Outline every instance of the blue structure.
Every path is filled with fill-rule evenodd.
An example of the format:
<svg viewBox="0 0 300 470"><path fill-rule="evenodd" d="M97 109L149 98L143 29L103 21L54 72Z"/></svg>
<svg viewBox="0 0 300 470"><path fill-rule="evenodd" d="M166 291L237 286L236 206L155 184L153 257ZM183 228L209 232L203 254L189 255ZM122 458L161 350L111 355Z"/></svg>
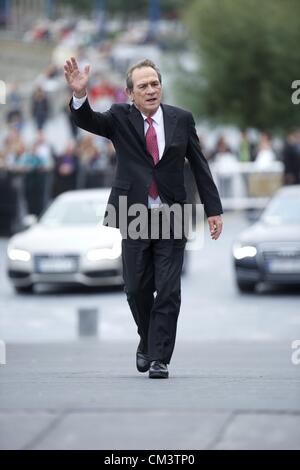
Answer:
<svg viewBox="0 0 300 470"><path fill-rule="evenodd" d="M149 0L149 21L150 25L149 32L149 39L154 39L157 31L157 26L160 19L160 0Z"/></svg>
<svg viewBox="0 0 300 470"><path fill-rule="evenodd" d="M106 35L106 0L95 0L95 9L97 22L98 30L98 39L103 39Z"/></svg>
<svg viewBox="0 0 300 470"><path fill-rule="evenodd" d="M6 25L9 23L10 15L10 0L0 0L0 26L2 25Z"/></svg>
<svg viewBox="0 0 300 470"><path fill-rule="evenodd" d="M54 17L55 11L55 0L46 0L46 4L45 8L46 8L47 17L51 19Z"/></svg>

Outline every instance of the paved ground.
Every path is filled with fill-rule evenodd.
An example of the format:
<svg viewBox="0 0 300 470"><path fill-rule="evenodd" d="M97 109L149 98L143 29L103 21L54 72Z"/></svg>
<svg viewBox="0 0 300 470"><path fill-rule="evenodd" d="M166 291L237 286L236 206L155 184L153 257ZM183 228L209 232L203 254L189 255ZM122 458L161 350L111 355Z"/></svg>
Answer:
<svg viewBox="0 0 300 470"><path fill-rule="evenodd" d="M255 294L239 294L235 285L231 254L231 246L236 236L247 224L245 217L242 213L224 213L224 229L219 241L210 240L207 223L204 227L205 238L202 250L188 252L187 272L182 281L182 302L178 325L178 339L186 341L205 341L209 340L220 341L286 341L288 348L293 340L300 339L300 329L299 288L260 286ZM6 274L6 255L7 239L0 238L0 339L13 343L71 341L78 340L78 310L84 308L95 308L99 310L99 340L136 341L136 329L124 293L120 290L99 289L93 291L77 290L61 290L41 287L34 295L15 295Z"/></svg>
<svg viewBox="0 0 300 470"><path fill-rule="evenodd" d="M5 449L239 449L300 449L300 366L293 365L291 359L292 350L287 342L178 342L170 368L170 380L150 380L146 374L140 374L135 370L134 357L136 344L132 342L108 342L96 340L82 340L78 342L42 344L7 344L7 365L0 368L0 448Z"/></svg>
<svg viewBox="0 0 300 470"><path fill-rule="evenodd" d="M240 295L235 288L230 253L231 244L235 236L246 224L243 215L226 213L224 217L224 232L217 244L209 239L206 227L204 249L190 254L187 273L182 282L182 305L178 326L177 344L170 370L170 379L166 381L154 381L135 370L136 329L122 291L79 292L52 290L38 291L34 296L16 296L5 274L5 252L7 239L0 239L0 338L7 342L7 365L0 368L0 448L7 449L190 449L300 449L300 367L292 364L292 342L299 339L299 293L297 289L260 287L254 295ZM80 340L78 329L78 308L99 308L99 329L95 340Z"/></svg>

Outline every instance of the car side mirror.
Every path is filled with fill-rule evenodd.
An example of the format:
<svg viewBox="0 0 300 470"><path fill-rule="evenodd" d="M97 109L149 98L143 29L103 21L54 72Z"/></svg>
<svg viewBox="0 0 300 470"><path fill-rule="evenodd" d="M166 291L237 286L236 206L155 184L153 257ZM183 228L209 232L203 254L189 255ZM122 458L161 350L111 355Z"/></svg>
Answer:
<svg viewBox="0 0 300 470"><path fill-rule="evenodd" d="M258 209L248 209L245 214L248 222L253 223L257 222L260 218L263 211L264 210Z"/></svg>
<svg viewBox="0 0 300 470"><path fill-rule="evenodd" d="M36 215L32 214L28 214L22 218L22 224L25 229L29 228L35 224L36 224L38 219Z"/></svg>

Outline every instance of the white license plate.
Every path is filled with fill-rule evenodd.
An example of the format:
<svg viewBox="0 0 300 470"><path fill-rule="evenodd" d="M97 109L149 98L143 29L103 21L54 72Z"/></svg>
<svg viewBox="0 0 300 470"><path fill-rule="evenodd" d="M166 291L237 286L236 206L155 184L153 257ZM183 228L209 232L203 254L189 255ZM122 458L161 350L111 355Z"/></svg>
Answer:
<svg viewBox="0 0 300 470"><path fill-rule="evenodd" d="M76 259L68 258L52 258L46 259L47 258L39 260L38 265L38 271L44 273L53 273L68 272L72 272L76 271L77 266Z"/></svg>
<svg viewBox="0 0 300 470"><path fill-rule="evenodd" d="M276 273L300 273L300 260L296 259L290 259L286 260L273 260L269 262L269 272Z"/></svg>

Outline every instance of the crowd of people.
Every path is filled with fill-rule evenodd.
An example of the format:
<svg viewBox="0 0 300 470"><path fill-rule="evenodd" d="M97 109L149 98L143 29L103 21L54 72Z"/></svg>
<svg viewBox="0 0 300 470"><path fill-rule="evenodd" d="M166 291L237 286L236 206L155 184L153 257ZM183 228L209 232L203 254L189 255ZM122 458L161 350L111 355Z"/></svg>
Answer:
<svg viewBox="0 0 300 470"><path fill-rule="evenodd" d="M76 189L87 188L107 187L111 185L114 173L115 159L115 152L112 143L88 133L79 131L77 127L69 120L72 140L68 141L63 151L57 153L47 138L44 128L49 107L46 103L47 98L44 92L39 89L33 94L32 115L36 128L34 141L29 145L25 143L22 137L20 121L20 113L9 112L7 117L8 131L0 151L0 173L9 175L12 190L17 190L20 196L25 202L26 212L40 215L51 200L63 192ZM219 137L212 151L204 151L212 168L218 169L220 190L222 197L228 197L237 194L243 196L242 184L243 178L237 169L237 165L251 162L257 171L272 169L275 161L281 161L284 168L282 184L300 184L300 131L294 131L287 136L286 141L279 150L273 148L271 137L263 132L256 143L251 140L246 132L240 134L239 146L233 150L223 134ZM70 115L67 104L65 111L70 120ZM36 102L45 102L37 112L39 106ZM0 186L3 182L3 175L0 179ZM233 179L234 174L238 175L238 179ZM202 142L204 149L206 145Z"/></svg>
<svg viewBox="0 0 300 470"><path fill-rule="evenodd" d="M230 168L230 163L243 162L253 162L256 170L265 170L272 169L272 165L277 161L282 161L284 168L284 175L283 184L298 184L300 181L300 130L296 129L287 135L285 142L274 145L271 137L268 133L262 132L256 139L250 138L247 132L241 132L239 144L238 148L233 150L223 135L218 138L214 150L208 153L209 162L217 162L226 161L226 166Z"/></svg>
<svg viewBox="0 0 300 470"><path fill-rule="evenodd" d="M81 132L72 122L67 102L63 108L65 120L69 127L69 137L59 152L47 134L47 125L49 120L55 121L56 116L51 113L50 100L45 91L39 85L33 92L30 104L31 117L27 115L18 93L17 87L12 87L8 99L6 117L6 129L0 147L0 193L1 197L0 208L1 217L0 232L6 234L15 230L22 215L29 213L39 216L54 198L65 191L86 188L106 187L111 185L115 163L115 150L109 141L85 132ZM29 119L33 129L33 138L28 141L25 129Z"/></svg>
<svg viewBox="0 0 300 470"><path fill-rule="evenodd" d="M228 143L228 139L223 135L218 138L213 150L207 153L208 159L212 168L217 172L216 177L222 197L242 197L249 196L250 178L258 180L257 175L271 175L273 179L273 189L277 186L300 183L300 130L295 130L289 133L284 141L277 139L272 140L271 136L267 133L255 133L255 138L248 132L241 132L238 140L238 144L233 147ZM257 192L267 195L268 189L266 187ZM264 178L261 183L266 185L266 179Z"/></svg>
<svg viewBox="0 0 300 470"><path fill-rule="evenodd" d="M72 119L68 104L69 92L66 87L62 69L55 60L36 77L25 107L24 102L23 84L17 82L8 84L5 111L6 130L0 142L0 192L15 194L11 199L13 206L18 199L25 203L25 211L39 216L51 200L64 191L83 188L107 187L112 184L115 162L115 152L111 143L104 139L79 130ZM275 162L282 162L283 174L282 184L300 184L300 130L295 130L287 136L284 144L274 146L274 140L266 133L257 134L254 140L248 132L240 132L237 145L232 145L225 132L216 137L213 149L207 145L207 136L200 137L203 150L211 166L218 170L220 177L216 179L222 197L242 195L247 185L244 175L231 179L232 174L239 174L241 163L251 163L257 172L272 169ZM127 65L113 52L112 43L93 40L88 47L75 43L77 61L81 68L87 63L93 63L89 92L89 98L93 108L102 111L109 108L112 103L125 102L127 98L125 92L123 83L117 78L123 75ZM57 114L63 114L70 136L59 152L47 132L47 124L52 121L58 124ZM53 57L65 54L63 47L68 47L73 44L76 35L72 36L68 29L68 35L61 38ZM34 135L30 142L24 139L24 126L30 121L34 129ZM6 197L0 209L5 212L3 206L10 198ZM136 54L141 54L136 44ZM232 192L232 182L235 187Z"/></svg>
<svg viewBox="0 0 300 470"><path fill-rule="evenodd" d="M30 146L26 146L17 128L11 128L8 134L0 154L0 172L8 173L21 181L22 190L26 201L28 212L39 215L50 201L63 192L80 188L104 187L110 185L113 173L115 160L114 155L114 149L109 142L100 141L90 134L80 135L76 141L70 140L62 153L56 154L52 146L47 140L43 130L38 129L35 140Z"/></svg>

